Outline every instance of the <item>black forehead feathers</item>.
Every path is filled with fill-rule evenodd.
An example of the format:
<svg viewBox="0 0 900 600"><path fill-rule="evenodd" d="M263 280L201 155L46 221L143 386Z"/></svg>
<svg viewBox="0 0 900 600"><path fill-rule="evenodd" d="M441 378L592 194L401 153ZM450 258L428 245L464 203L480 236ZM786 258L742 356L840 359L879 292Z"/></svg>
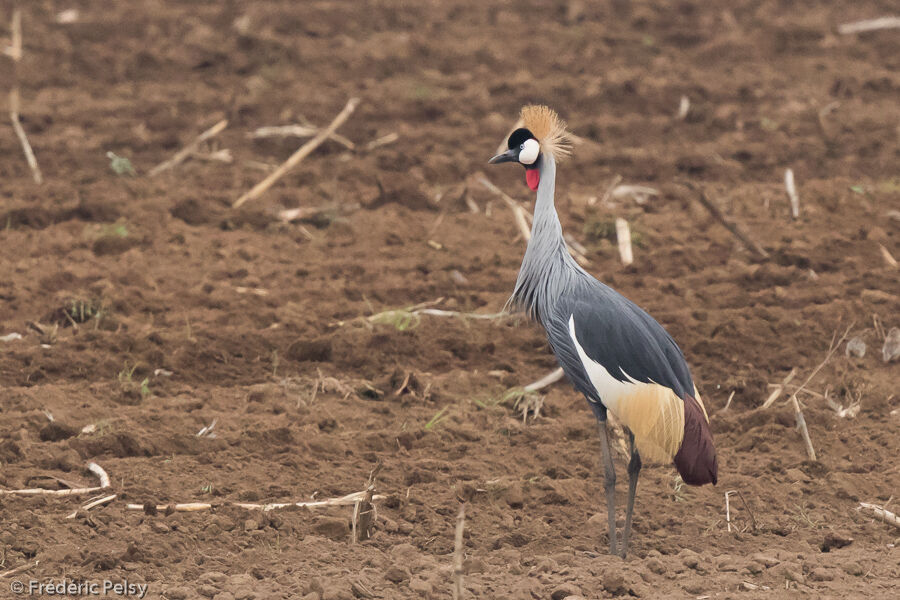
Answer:
<svg viewBox="0 0 900 600"><path fill-rule="evenodd" d="M529 139L534 139L535 137L530 130L523 128L518 128L510 136L508 140L508 149L516 148Z"/></svg>

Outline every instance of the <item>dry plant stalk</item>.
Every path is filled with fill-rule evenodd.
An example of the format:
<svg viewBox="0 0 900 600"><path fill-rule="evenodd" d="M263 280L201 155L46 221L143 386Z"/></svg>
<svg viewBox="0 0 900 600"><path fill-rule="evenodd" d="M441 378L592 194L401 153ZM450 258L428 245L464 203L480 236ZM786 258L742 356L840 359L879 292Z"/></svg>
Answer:
<svg viewBox="0 0 900 600"><path fill-rule="evenodd" d="M866 509L872 511L876 517L880 519L884 522L900 529L900 517L894 513L881 506L869 503L860 502L860 509Z"/></svg>
<svg viewBox="0 0 900 600"><path fill-rule="evenodd" d="M679 102L679 106L676 115L676 119L681 121L685 120L689 112L690 108L690 100L686 95L682 95Z"/></svg>
<svg viewBox="0 0 900 600"><path fill-rule="evenodd" d="M726 218L719 208L709 200L704 191L689 182L683 182L690 189L697 192L697 198L716 220L732 233L743 245L760 259L767 259L769 255L767 251L760 245L752 239L735 223Z"/></svg>
<svg viewBox="0 0 900 600"><path fill-rule="evenodd" d="M804 440L809 460L816 461L816 454L811 441L807 425L797 398L798 393L803 390L814 377L825 365L830 360L834 353L842 344L853 327L854 323L851 323L839 340L835 344L835 339L837 335L837 331L834 332L829 348L825 358L813 371L807 378L793 393L790 398L792 404L794 409L798 427L799 427Z"/></svg>
<svg viewBox="0 0 900 600"><path fill-rule="evenodd" d="M189 503L159 504L152 507L159 512L193 512L209 510L219 506L233 506L250 510L259 510L266 512L278 509L295 507L302 508L317 508L335 506L346 506L355 505L365 497L365 492L356 492L342 497L316 501L305 501L289 503L274 503L262 504L231 502L224 502L220 504L202 503ZM132 511L143 510L147 508L144 504L127 504L125 508ZM385 496L373 495L372 501L382 500Z"/></svg>
<svg viewBox="0 0 900 600"><path fill-rule="evenodd" d="M28 563L12 569L0 573L0 579L20 573L27 571L39 565L40 561L39 560L32 563Z"/></svg>
<svg viewBox="0 0 900 600"><path fill-rule="evenodd" d="M13 62L12 77L12 84L9 94L9 112L12 125L22 147L28 165L31 170L35 183L39 184L43 183L43 177L19 117L21 98L19 82L19 64L23 56L22 43L22 19L21 10L17 7L13 10L11 22L11 44L7 52Z"/></svg>
<svg viewBox="0 0 900 600"><path fill-rule="evenodd" d="M148 176L153 177L164 171L172 168L183 162L192 155L195 154L202 143L216 136L227 127L228 121L223 119L199 135L191 142L179 151L170 159L158 165L149 171Z"/></svg>
<svg viewBox="0 0 900 600"><path fill-rule="evenodd" d="M796 374L796 368L792 368L791 372L784 379L781 384L777 385L775 389L771 393L760 408L765 409L772 405L782 393L787 385L792 381Z"/></svg>
<svg viewBox="0 0 900 600"><path fill-rule="evenodd" d="M530 384L526 385L523 389L527 392L534 392L549 386L564 378L564 373L562 368L557 368L557 369L540 379Z"/></svg>
<svg viewBox="0 0 900 600"><path fill-rule="evenodd" d="M354 505L354 509L352 519L352 536L351 540L354 544L371 538L371 529L376 517L376 510L372 502L375 490L375 479L383 467L383 463L379 462L370 473L367 482L365 491L361 492L362 496Z"/></svg>
<svg viewBox="0 0 900 600"><path fill-rule="evenodd" d="M723 412L728 410L736 393L736 390L732 390L727 400L725 405L722 410Z"/></svg>
<svg viewBox="0 0 900 600"><path fill-rule="evenodd" d="M483 186L503 200L510 208L513 213L515 221L522 237L526 242L530 241L531 235L529 227L525 217L526 210L517 202L496 186L483 175L479 175L477 179Z"/></svg>
<svg viewBox="0 0 900 600"><path fill-rule="evenodd" d="M838 26L838 34L847 35L885 29L900 28L900 16L887 16L878 18L853 22L842 24Z"/></svg>
<svg viewBox="0 0 900 600"><path fill-rule="evenodd" d="M238 208L248 201L257 198L267 191L273 184L301 162L336 131L349 117L353 113L360 102L360 98L351 98L342 110L326 128L322 129L310 140L289 157L282 165L233 203L232 208Z"/></svg>
<svg viewBox="0 0 900 600"><path fill-rule="evenodd" d="M795 412L796 420L805 444L808 457L810 461L817 461L816 453L811 441L807 425L795 392L791 397L791 401Z"/></svg>
<svg viewBox="0 0 900 600"><path fill-rule="evenodd" d="M397 141L400 136L396 132L392 132L369 142L366 146L366 151L372 151L382 146L388 145Z"/></svg>
<svg viewBox="0 0 900 600"><path fill-rule="evenodd" d="M461 600L463 596L463 538L465 523L465 504L461 504L456 526L453 566L453 585L452 592L453 600Z"/></svg>
<svg viewBox="0 0 900 600"><path fill-rule="evenodd" d="M105 496L91 502L85 504L78 510L86 511L101 505L109 503L117 497L117 494L113 494L111 495ZM74 519L77 515L79 511L77 510L69 514L66 518L69 519Z"/></svg>
<svg viewBox="0 0 900 600"><path fill-rule="evenodd" d="M601 199L601 204L605 204L609 202L615 190L622 181L623 177L617 173L611 182L608 186ZM592 198L595 201L590 201L587 203L591 206L595 205L596 200Z"/></svg>
<svg viewBox="0 0 900 600"><path fill-rule="evenodd" d="M886 263L891 267L897 269L900 265L898 262L884 245L879 243L878 245L882 256Z"/></svg>
<svg viewBox="0 0 900 600"><path fill-rule="evenodd" d="M615 222L618 248L623 265L627 266L632 264L634 260L633 257L630 228L627 220L618 217Z"/></svg>
<svg viewBox="0 0 900 600"><path fill-rule="evenodd" d="M646 205L649 200L660 195L658 190L649 186L633 185L618 185L611 191L611 198L619 200L630 198L640 206Z"/></svg>
<svg viewBox="0 0 900 600"><path fill-rule="evenodd" d="M726 515L727 530L729 533L732 532L730 513L730 495L736 493L733 489L725 492L724 497L725 497Z"/></svg>
<svg viewBox="0 0 900 600"><path fill-rule="evenodd" d="M108 475L105 470L96 463L92 462L87 465L89 470L96 475L100 481L100 485L96 487L84 488L76 488L57 490L50 490L38 488L34 488L13 490L0 490L0 496L5 495L38 495L69 496L97 492L110 487L110 480Z"/></svg>
<svg viewBox="0 0 900 600"><path fill-rule="evenodd" d="M791 214L793 219L799 218L800 201L798 192L796 188L794 174L792 169L788 168L785 172L784 179L785 186L791 207Z"/></svg>
<svg viewBox="0 0 900 600"><path fill-rule="evenodd" d="M208 510L214 506L209 503L177 503L179 504L157 505L153 506L153 510L160 512L194 512ZM147 505L141 504L130 504L125 505L126 510L139 510L144 511L148 509Z"/></svg>
<svg viewBox="0 0 900 600"><path fill-rule="evenodd" d="M256 129L250 136L257 139L275 137L295 137L306 138L314 136L320 131L317 127L294 124L295 125L273 126L265 126ZM333 132L329 137L334 141L344 146L350 150L355 150L355 145L352 141L341 135Z"/></svg>

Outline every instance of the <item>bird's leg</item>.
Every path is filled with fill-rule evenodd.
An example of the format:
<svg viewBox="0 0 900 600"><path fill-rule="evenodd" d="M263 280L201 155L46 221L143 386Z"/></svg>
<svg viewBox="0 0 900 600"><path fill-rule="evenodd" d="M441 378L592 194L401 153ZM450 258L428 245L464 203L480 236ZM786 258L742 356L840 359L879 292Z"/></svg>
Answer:
<svg viewBox="0 0 900 600"><path fill-rule="evenodd" d="M606 496L608 515L608 523L610 554L616 555L617 551L615 507L615 484L616 476L608 436L606 419L604 417L599 423L600 438L604 463L604 485Z"/></svg>
<svg viewBox="0 0 900 600"><path fill-rule="evenodd" d="M629 477L629 483L626 510L626 516L622 548L622 559L626 556L628 549L631 528L634 503L638 478L639 473L642 465L639 453L635 447L633 434L629 431L628 433L631 456L627 470Z"/></svg>

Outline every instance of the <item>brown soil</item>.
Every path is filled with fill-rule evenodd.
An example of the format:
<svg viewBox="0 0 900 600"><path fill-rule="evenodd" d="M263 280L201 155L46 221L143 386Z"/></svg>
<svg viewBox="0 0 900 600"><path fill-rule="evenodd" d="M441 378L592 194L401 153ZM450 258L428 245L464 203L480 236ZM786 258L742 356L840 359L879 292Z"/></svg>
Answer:
<svg viewBox="0 0 900 600"><path fill-rule="evenodd" d="M900 47L896 31L839 37L836 23L890 13L890 2L787 3L677 2L520 2L500 8L472 0L437 2L102 2L82 0L24 4L23 121L48 182L34 185L11 127L1 127L0 335L19 331L24 339L0 343L0 487L21 488L53 476L88 484L87 460L96 460L110 473L117 501L68 521L79 499L0 498L0 572L39 559L40 565L12 578L123 579L149 583L152 598L450 598L454 524L460 500L468 501L465 541L466 597L523 599L564 597L773 598L786 589L815 598L884 598L900 596L899 531L856 509L860 500L883 504L900 493L898 363L884 364L877 326L900 326L900 278L878 246L900 258L898 151ZM648 309L680 341L711 411L721 467L718 487L680 488L670 466L649 466L640 479L632 554L626 561L607 555L598 438L586 403L564 382L549 389L540 418L525 424L502 394L548 373L556 364L539 330L525 323L423 317L406 328L356 317L444 297L441 308L494 313L510 292L523 249L508 208L468 177L481 170L526 101L547 102L562 113L582 142L560 171L558 202L565 229L589 248L591 271ZM124 510L126 502L279 501L331 497L357 491L380 460L378 516L371 541L349 544L349 508L253 513L225 506L210 512L147 515ZM296 140L250 140L254 128L303 120L325 125L354 94L364 101L340 132L359 146L353 153L331 140L260 199L235 212L229 204L298 146ZM801 382L823 358L833 333L851 323L870 348L861 360L838 353L809 386L845 404L860 399L859 416L841 419L817 396L801 394L818 462L810 462L784 397L766 411L757 407L793 367ZM213 145L233 152L232 164L192 160L151 180L144 174L221 117L231 121ZM695 182L772 254L756 262L677 181ZM616 174L662 191L643 207L627 199L591 205ZM624 269L610 240L591 237L621 215L636 233L636 264ZM519 168L491 169L494 183L523 201L529 198ZM782 182L785 167L795 169L803 215L792 222ZM279 208L328 206L302 224L279 224ZM130 159L138 176L118 176L110 170L108 151ZM725 530L724 491L740 490L731 500L734 532ZM394 131L400 141L368 152L366 143ZM63 8L79 8L78 22L60 25L54 17ZM674 118L682 94L692 102L686 120ZM215 439L194 436L216 418ZM2 59L0 81L10 81L10 61ZM27 322L59 329L39 334Z"/></svg>

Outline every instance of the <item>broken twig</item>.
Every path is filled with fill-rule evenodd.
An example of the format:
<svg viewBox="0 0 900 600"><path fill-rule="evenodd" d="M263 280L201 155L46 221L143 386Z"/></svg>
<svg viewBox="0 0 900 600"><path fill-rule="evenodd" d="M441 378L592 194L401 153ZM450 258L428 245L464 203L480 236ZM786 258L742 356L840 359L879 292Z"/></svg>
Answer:
<svg viewBox="0 0 900 600"><path fill-rule="evenodd" d="M792 381L796 374L796 368L793 368L789 374L784 379L781 384L777 385L775 389L771 392L769 396L761 406L760 409L766 409L774 403L784 390L785 387Z"/></svg>
<svg viewBox="0 0 900 600"><path fill-rule="evenodd" d="M87 493L91 493L103 490L110 487L110 480L105 470L96 463L92 462L87 465L89 470L96 475L100 481L100 485L96 487L84 488L76 488L57 490L51 490L39 488L35 488L12 490L0 490L0 495L42 495L65 496L77 495Z"/></svg>
<svg viewBox="0 0 900 600"><path fill-rule="evenodd" d="M796 188L794 174L792 169L788 168L785 172L784 179L785 186L791 207L791 214L793 219L799 218L800 199Z"/></svg>
<svg viewBox="0 0 900 600"><path fill-rule="evenodd" d="M617 242L621 260L624 266L631 265L634 261L633 257L630 228L628 222L622 218L617 218L615 222L616 228Z"/></svg>
<svg viewBox="0 0 900 600"><path fill-rule="evenodd" d="M804 440L809 460L813 461L817 460L815 451L811 441L807 425L798 400L797 396L827 363L846 338L854 324L852 322L838 341L835 344L836 330L833 336L827 353L825 358L813 371L807 378L792 394L790 400L794 409L798 427Z"/></svg>
<svg viewBox="0 0 900 600"><path fill-rule="evenodd" d="M847 35L885 29L900 28L900 16L887 16L878 18L847 23L839 25L837 29L839 34Z"/></svg>
<svg viewBox="0 0 900 600"><path fill-rule="evenodd" d="M360 98L351 98L342 110L326 128L320 130L316 135L293 154L278 168L232 204L232 208L238 208L248 201L257 198L270 188L273 184L301 162L320 145L345 122L354 111L360 102Z"/></svg>
<svg viewBox="0 0 900 600"><path fill-rule="evenodd" d="M258 128L249 136L258 139L262 138L281 137L293 137L306 138L314 136L321 130L317 127L294 124L293 125L273 126L267 126ZM352 141L341 135L336 133L332 133L329 138L351 150L355 150L355 145Z"/></svg>
<svg viewBox="0 0 900 600"><path fill-rule="evenodd" d="M709 200L704 191L693 184L689 182L683 182L687 187L697 193L697 198L716 220L732 233L744 246L759 258L763 259L767 259L769 255L767 251L754 241L735 223L726 218L719 208Z"/></svg>
<svg viewBox="0 0 900 600"><path fill-rule="evenodd" d="M549 386L556 382L561 380L564 376L564 372L562 368L557 368L557 369L540 379L532 383L525 386L524 389L527 392L534 392Z"/></svg>
<svg viewBox="0 0 900 600"><path fill-rule="evenodd" d="M35 183L39 184L43 183L43 177L30 144L21 123L19 115L21 100L19 81L19 64L23 56L22 43L22 16L20 8L14 8L11 23L11 43L7 53L13 62L12 84L9 95L9 113L12 125L22 147L28 165L31 170Z"/></svg>
<svg viewBox="0 0 900 600"><path fill-rule="evenodd" d="M70 519L74 519L78 514L79 510L84 511L86 511L98 506L109 503L117 497L117 494L112 494L87 503L83 505L80 509L72 512L65 518Z"/></svg>
<svg viewBox="0 0 900 600"><path fill-rule="evenodd" d="M179 151L170 159L161 163L149 171L148 176L153 177L164 171L172 168L178 165L195 153L203 142L216 136L227 127L228 121L223 119L199 135L191 142Z"/></svg>
<svg viewBox="0 0 900 600"><path fill-rule="evenodd" d="M453 600L461 600L463 596L463 541L465 522L465 504L461 504L457 519L455 534L455 538L453 564L453 585L452 594Z"/></svg>
<svg viewBox="0 0 900 600"><path fill-rule="evenodd" d="M27 571L39 565L40 560L33 563L28 563L12 569L0 573L0 579L20 573Z"/></svg>
<svg viewBox="0 0 900 600"><path fill-rule="evenodd" d="M900 518L894 513L886 509L881 506L869 503L860 502L860 509L866 509L872 511L876 517L889 524L897 528L900 528Z"/></svg>

